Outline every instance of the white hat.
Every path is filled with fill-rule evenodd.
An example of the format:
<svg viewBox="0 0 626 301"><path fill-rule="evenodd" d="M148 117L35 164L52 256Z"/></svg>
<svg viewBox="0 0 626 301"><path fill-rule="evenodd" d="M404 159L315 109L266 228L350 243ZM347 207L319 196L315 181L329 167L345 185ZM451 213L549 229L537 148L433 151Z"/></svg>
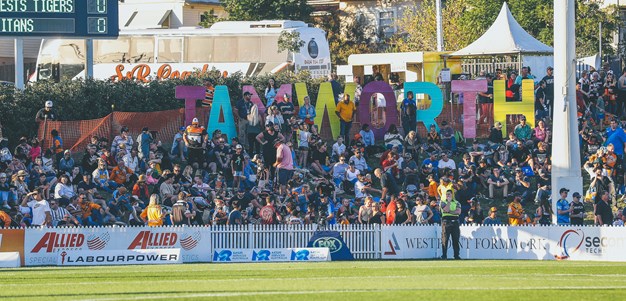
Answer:
<svg viewBox="0 0 626 301"><path fill-rule="evenodd" d="M196 123L195 124L199 123L199 122L197 118L193 118L192 123L192 124Z"/></svg>
<svg viewBox="0 0 626 301"><path fill-rule="evenodd" d="M53 102L50 100L49 100L45 102L45 107L49 108L53 107Z"/></svg>

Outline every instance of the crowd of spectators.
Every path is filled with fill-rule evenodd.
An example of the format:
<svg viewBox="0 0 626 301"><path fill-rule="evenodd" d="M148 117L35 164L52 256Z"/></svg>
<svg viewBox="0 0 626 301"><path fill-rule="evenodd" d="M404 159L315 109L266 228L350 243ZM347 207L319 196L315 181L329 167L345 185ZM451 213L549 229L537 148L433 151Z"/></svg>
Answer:
<svg viewBox="0 0 626 301"><path fill-rule="evenodd" d="M444 121L439 129L432 125L424 136L420 136L416 122L417 103L412 92L399 104L401 129L392 123L381 141L377 141L370 125L361 121L358 131L351 130L358 102L377 99L360 99L362 87L358 84L353 100L349 95L335 94L342 133L331 144L323 140L315 123L316 111L307 96L299 108L295 107L290 95L278 95L273 79L264 91L268 109L263 113L247 93L233 106L238 128L238 137L227 137L218 130L208 134L195 118L191 125L181 127L168 148L154 138L147 127L135 138L125 126L111 141L105 137L91 137L91 143L76 155L67 150L57 130L51 130L52 147L43 150L37 139L22 138L12 152L6 139L0 141L0 219L3 226L51 226L150 225L301 224L438 224L442 217L440 203L450 197L458 201L462 208L459 218L462 223L523 225L532 224L549 224L556 213L559 224L579 225L584 223L623 225L624 216L613 208L624 194L624 174L622 164L626 134L620 120L624 113L622 96L626 97L626 70L618 80L609 72L593 72L590 81L584 73L578 84L582 168L589 174L587 191L575 191L570 199L568 189L560 189L560 200L551 200L551 115L554 109L552 68L547 69L548 75L537 82L535 116L536 124L528 124L524 115L512 115L513 130L503 139L503 123L493 121L493 78L507 80L507 98L513 101L520 97L521 79L534 79L527 66L520 74L498 70L495 75L481 74L489 81L489 91L478 94L479 119L493 124L488 139L468 142L457 134L452 124ZM37 114L38 123L57 118L50 101L44 110ZM341 89L334 74L330 79L333 89ZM551 202L557 202L557 212L553 212Z"/></svg>

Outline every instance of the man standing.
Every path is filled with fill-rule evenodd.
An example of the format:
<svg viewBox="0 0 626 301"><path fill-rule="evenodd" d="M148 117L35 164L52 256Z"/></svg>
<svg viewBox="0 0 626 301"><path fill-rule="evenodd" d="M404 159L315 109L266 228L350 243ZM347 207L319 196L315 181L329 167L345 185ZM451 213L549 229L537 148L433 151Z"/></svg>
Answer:
<svg viewBox="0 0 626 301"><path fill-rule="evenodd" d="M407 91L407 97L403 101L401 105L401 117L402 125L405 135L412 131L416 131L416 123L417 125L416 112L417 108L416 105L416 101L414 98L414 93L411 91Z"/></svg>
<svg viewBox="0 0 626 301"><path fill-rule="evenodd" d="M248 122L247 117L250 113L253 105L251 99L252 94L247 91L243 93L243 99L237 102L235 109L235 112L238 117L238 137L240 142L243 146L247 147L247 128Z"/></svg>
<svg viewBox="0 0 626 301"><path fill-rule="evenodd" d="M142 133L138 135L137 139L138 145L138 158L146 162L147 163L149 155L150 148L150 144L153 142L153 138L151 133L149 132L149 128L147 127L143 127L142 129Z"/></svg>
<svg viewBox="0 0 626 301"><path fill-rule="evenodd" d="M36 122L42 122L45 120L52 121L56 121L57 119L57 115L54 109L53 108L53 101L49 100L45 102L45 106L42 110L41 108L36 115Z"/></svg>
<svg viewBox="0 0 626 301"><path fill-rule="evenodd" d="M276 167L277 171L278 182L280 186L279 194L284 195L286 191L286 186L288 182L293 176L293 160L291 150L287 144L283 143L282 139L277 139L274 145L277 150L276 161L273 165Z"/></svg>
<svg viewBox="0 0 626 301"><path fill-rule="evenodd" d="M481 122L491 124L493 117L493 78L491 74L486 75L487 85L487 92L478 92L478 101L481 106L480 108L481 112L480 117Z"/></svg>
<svg viewBox="0 0 626 301"><path fill-rule="evenodd" d="M557 225L570 225L570 215L573 211L573 207L572 207L567 200L569 190L565 188L561 188L559 192L561 197L557 202L556 206L557 208Z"/></svg>
<svg viewBox="0 0 626 301"><path fill-rule="evenodd" d="M356 112L356 108L353 102L350 101L350 94L344 94L343 101L339 102L336 107L336 113L340 120L340 135L344 137L344 141L346 145L350 145L350 130L354 116Z"/></svg>
<svg viewBox="0 0 626 301"><path fill-rule="evenodd" d="M454 259L460 259L460 233L459 216L461 212L461 204L454 198L451 189L446 192L446 200L441 200L442 220L442 254L441 259L447 259L448 240L452 237L452 245L454 253Z"/></svg>
<svg viewBox="0 0 626 301"><path fill-rule="evenodd" d="M235 148L235 153L232 158L231 163L231 169L233 176L233 187L238 190L240 186L240 181L245 178L244 173L244 169L246 161L243 151L243 148L241 144L237 144Z"/></svg>
<svg viewBox="0 0 626 301"><path fill-rule="evenodd" d="M554 107L554 84L553 67L549 66L548 66L546 70L547 75L542 78L542 81L544 81L546 85L544 90L545 94L545 102L549 109L551 118L553 113Z"/></svg>
<svg viewBox="0 0 626 301"><path fill-rule="evenodd" d="M609 204L610 196L608 191L604 191L601 196L601 200L596 206L595 213L596 221L596 225L600 226L607 225L612 225L613 219L613 215L611 206Z"/></svg>
<svg viewBox="0 0 626 301"><path fill-rule="evenodd" d="M50 226L52 221L51 213L51 209L48 202L43 198L43 191L40 187L33 192L27 194L24 197L21 204L22 207L29 207L32 211L32 219L31 226ZM32 195L33 200L28 201Z"/></svg>
<svg viewBox="0 0 626 301"><path fill-rule="evenodd" d="M390 173L384 172L381 168L377 168L374 172L375 176L380 179L381 195L381 201L387 202L387 198L397 195L399 193L399 189L396 184L392 178L394 177Z"/></svg>
<svg viewBox="0 0 626 301"><path fill-rule="evenodd" d="M570 221L571 225L574 225L578 226L583 225L584 218L585 212L584 205L581 201L580 203L581 196L578 192L574 192L572 196L573 198L573 202L569 205L572 207L572 211L570 215Z"/></svg>
<svg viewBox="0 0 626 301"><path fill-rule="evenodd" d="M199 126L198 118L194 118L192 121L192 125L188 126L183 135L183 139L188 150L188 159L190 164L198 163L198 166L202 166L203 160L203 148L207 133L204 128Z"/></svg>

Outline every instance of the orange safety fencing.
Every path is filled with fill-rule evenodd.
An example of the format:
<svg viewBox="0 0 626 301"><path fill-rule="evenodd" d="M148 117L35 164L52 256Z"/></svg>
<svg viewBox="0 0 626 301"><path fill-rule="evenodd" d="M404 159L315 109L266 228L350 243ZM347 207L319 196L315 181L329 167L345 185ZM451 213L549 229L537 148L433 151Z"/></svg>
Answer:
<svg viewBox="0 0 626 301"><path fill-rule="evenodd" d="M91 136L106 137L111 142L115 136L120 134L120 131L123 126L127 126L131 136L135 139L140 134L143 127L148 127L153 134L156 140L160 140L165 144L170 144L179 127L184 125L185 120L184 115L184 109L177 109L173 110L152 112L114 112L104 117L90 120L64 121L48 121L47 126L47 132L45 138L45 148L49 148L52 142L52 138L50 133L52 129L56 129L63 140L64 148L69 149L73 152L78 152L83 151L90 142ZM197 117L201 124L207 124L208 118L209 108L197 108ZM40 123L38 131L39 140L43 137L44 129L44 124Z"/></svg>

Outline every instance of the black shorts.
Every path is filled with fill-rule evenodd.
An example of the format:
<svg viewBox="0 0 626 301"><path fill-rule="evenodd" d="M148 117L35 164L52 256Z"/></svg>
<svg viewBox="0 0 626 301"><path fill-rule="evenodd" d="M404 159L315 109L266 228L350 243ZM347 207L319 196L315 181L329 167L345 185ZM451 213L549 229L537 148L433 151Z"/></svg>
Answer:
<svg viewBox="0 0 626 301"><path fill-rule="evenodd" d="M293 177L294 171L295 170L293 170L278 168L278 183L281 185L287 185L287 182Z"/></svg>

